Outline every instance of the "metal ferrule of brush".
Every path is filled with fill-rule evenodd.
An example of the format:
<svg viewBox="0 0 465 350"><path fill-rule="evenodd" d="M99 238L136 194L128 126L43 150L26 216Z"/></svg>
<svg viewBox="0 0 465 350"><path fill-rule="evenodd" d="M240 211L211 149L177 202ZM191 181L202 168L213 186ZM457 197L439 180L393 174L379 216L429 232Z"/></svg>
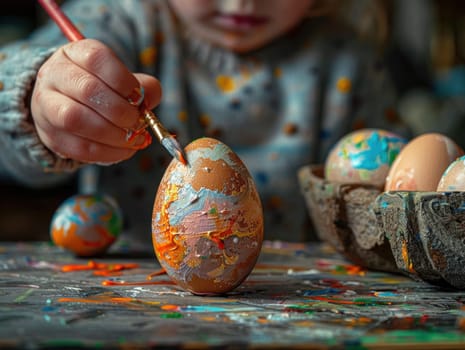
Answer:
<svg viewBox="0 0 465 350"><path fill-rule="evenodd" d="M160 142L164 139L164 138L172 136L171 135L163 126L157 117L151 111L146 109L143 113L144 113L144 118L147 123L150 127Z"/></svg>

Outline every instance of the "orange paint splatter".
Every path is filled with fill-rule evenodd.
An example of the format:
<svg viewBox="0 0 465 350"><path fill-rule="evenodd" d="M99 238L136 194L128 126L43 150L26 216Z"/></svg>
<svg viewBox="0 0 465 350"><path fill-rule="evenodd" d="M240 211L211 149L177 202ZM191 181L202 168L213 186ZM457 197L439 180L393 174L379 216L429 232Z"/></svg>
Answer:
<svg viewBox="0 0 465 350"><path fill-rule="evenodd" d="M202 114L199 119L199 121L202 127L206 127L205 128L209 126L211 122L211 120L210 116L206 114Z"/></svg>
<svg viewBox="0 0 465 350"><path fill-rule="evenodd" d="M409 258L407 246L406 242L402 241L402 257L405 263L405 264L410 272L415 273L415 270L413 269L413 265Z"/></svg>
<svg viewBox="0 0 465 350"><path fill-rule="evenodd" d="M157 270L152 273L151 273L147 276L147 280L149 280L153 278L153 277L160 276L166 274L166 273L165 269L161 268L162 269Z"/></svg>
<svg viewBox="0 0 465 350"><path fill-rule="evenodd" d="M217 86L221 92L228 93L234 91L236 87L235 83L232 77L227 76L223 75L219 75L216 79Z"/></svg>
<svg viewBox="0 0 465 350"><path fill-rule="evenodd" d="M290 136L296 134L298 131L298 126L296 124L292 123L289 123L284 126L283 131L285 134Z"/></svg>
<svg viewBox="0 0 465 350"><path fill-rule="evenodd" d="M90 298L78 298L66 297L60 298L56 301L64 303L65 302L86 303L126 303L134 301L134 299L133 298L125 297L114 297L100 296L96 296L98 297Z"/></svg>
<svg viewBox="0 0 465 350"><path fill-rule="evenodd" d="M119 275L121 271L131 269L137 268L140 266L135 263L117 264L99 263L91 260L86 264L71 264L62 266L61 269L62 272L69 272L84 271L95 270L93 275L104 276L110 276Z"/></svg>
<svg viewBox="0 0 465 350"><path fill-rule="evenodd" d="M140 60L142 64L142 65L147 66L153 65L156 60L157 56L157 49L154 47L147 47L149 48L145 48L140 54Z"/></svg>
<svg viewBox="0 0 465 350"><path fill-rule="evenodd" d="M186 122L188 118L188 116L187 112L183 110L178 113L178 120L180 120L182 122Z"/></svg>
<svg viewBox="0 0 465 350"><path fill-rule="evenodd" d="M179 306L170 304L166 304L166 305L161 306L161 309L167 311L179 311Z"/></svg>
<svg viewBox="0 0 465 350"><path fill-rule="evenodd" d="M224 250L224 241L221 239L217 237L211 237L211 240L217 245L220 250Z"/></svg>
<svg viewBox="0 0 465 350"><path fill-rule="evenodd" d="M181 151L177 150L177 158L183 165L187 165L187 161L184 157L183 153Z"/></svg>
<svg viewBox="0 0 465 350"><path fill-rule="evenodd" d="M351 81L347 78L346 77L342 77L337 81L336 86L337 90L342 93L347 93L351 91L352 85Z"/></svg>
<svg viewBox="0 0 465 350"><path fill-rule="evenodd" d="M155 250L160 257L162 259L170 266L175 269L179 268L179 264L183 261L184 255L184 251L175 240L176 233L169 223L169 216L168 209L172 202L177 200L179 191L179 186L170 183L169 186L166 190L167 196L170 200L164 201L161 207L160 214L160 219L158 223L160 227L159 231L161 236L159 240L154 242L154 246ZM163 244L157 242L167 242Z"/></svg>
<svg viewBox="0 0 465 350"><path fill-rule="evenodd" d="M347 269L347 274L352 275L365 275L366 271L361 266L355 265L345 265L346 271Z"/></svg>

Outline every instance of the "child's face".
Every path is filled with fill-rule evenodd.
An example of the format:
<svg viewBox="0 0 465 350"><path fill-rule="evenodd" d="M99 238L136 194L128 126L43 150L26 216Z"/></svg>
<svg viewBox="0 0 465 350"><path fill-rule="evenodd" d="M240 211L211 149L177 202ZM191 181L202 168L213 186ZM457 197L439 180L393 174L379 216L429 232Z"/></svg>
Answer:
<svg viewBox="0 0 465 350"><path fill-rule="evenodd" d="M176 14L192 34L199 36L210 41L215 44L237 52L245 52L260 48L286 32L297 24L307 15L310 8L315 0L170 0L171 6Z"/></svg>

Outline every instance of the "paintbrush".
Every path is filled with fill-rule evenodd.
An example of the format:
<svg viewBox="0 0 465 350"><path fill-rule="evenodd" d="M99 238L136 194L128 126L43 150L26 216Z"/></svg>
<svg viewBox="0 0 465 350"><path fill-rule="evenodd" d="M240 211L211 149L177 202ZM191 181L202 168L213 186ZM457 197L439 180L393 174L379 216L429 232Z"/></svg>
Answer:
<svg viewBox="0 0 465 350"><path fill-rule="evenodd" d="M188 164L182 148L174 136L167 131L156 116L148 108L143 108L142 113L145 120L164 148L174 157L183 164ZM85 38L79 30L63 12L54 0L37 0L51 18L58 26L69 41L77 41Z"/></svg>

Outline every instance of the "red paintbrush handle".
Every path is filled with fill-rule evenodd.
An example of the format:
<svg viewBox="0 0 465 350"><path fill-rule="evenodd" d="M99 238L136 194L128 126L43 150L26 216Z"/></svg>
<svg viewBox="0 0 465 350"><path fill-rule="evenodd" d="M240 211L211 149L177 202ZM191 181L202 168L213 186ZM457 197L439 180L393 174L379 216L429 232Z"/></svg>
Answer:
<svg viewBox="0 0 465 350"><path fill-rule="evenodd" d="M77 41L85 38L77 28L63 12L54 0L38 0L39 3L58 26L69 41Z"/></svg>

